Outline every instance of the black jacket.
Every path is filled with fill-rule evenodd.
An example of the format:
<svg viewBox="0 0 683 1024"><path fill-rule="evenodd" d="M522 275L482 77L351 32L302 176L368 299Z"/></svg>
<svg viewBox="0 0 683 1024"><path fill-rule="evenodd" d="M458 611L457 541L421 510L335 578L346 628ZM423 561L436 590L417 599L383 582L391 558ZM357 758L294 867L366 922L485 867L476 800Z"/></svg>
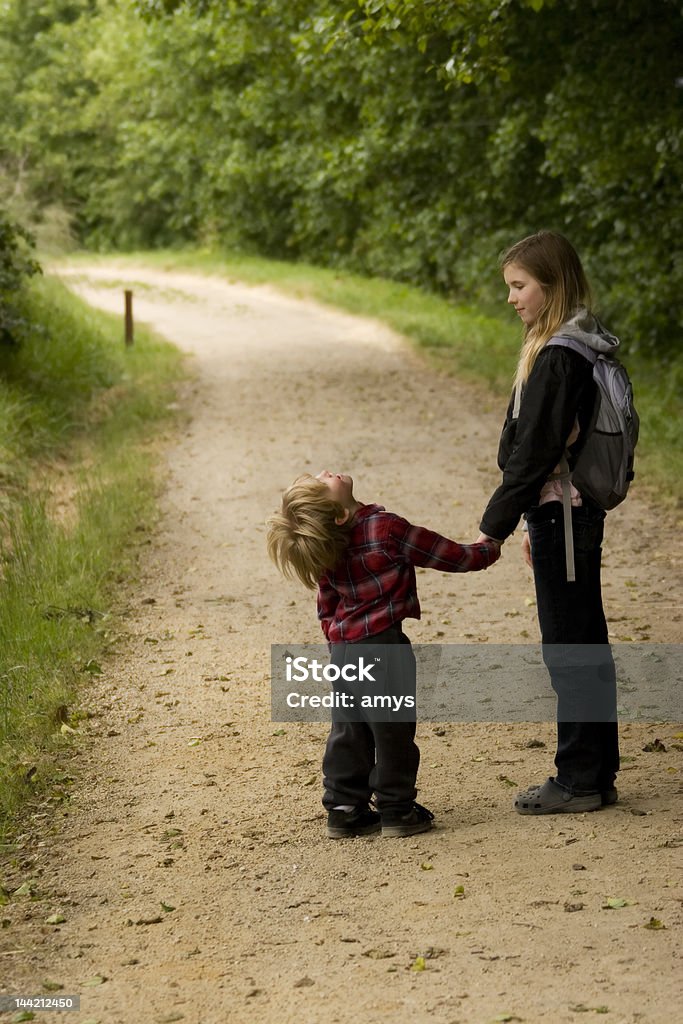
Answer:
<svg viewBox="0 0 683 1024"><path fill-rule="evenodd" d="M562 347L546 346L538 356L524 388L518 419L512 419L514 395L509 406L499 445L498 464L503 473L503 480L489 501L480 525L480 531L502 542L514 531L522 515L538 501L542 486L560 460L577 415L581 432L576 442L569 450L570 469L583 444L594 413L596 390L591 363L576 351Z"/></svg>

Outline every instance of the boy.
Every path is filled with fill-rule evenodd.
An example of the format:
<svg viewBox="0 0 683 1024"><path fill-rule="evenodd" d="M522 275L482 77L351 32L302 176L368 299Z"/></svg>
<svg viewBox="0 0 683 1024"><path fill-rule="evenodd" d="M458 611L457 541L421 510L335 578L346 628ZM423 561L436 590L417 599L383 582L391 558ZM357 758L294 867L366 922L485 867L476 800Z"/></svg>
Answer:
<svg viewBox="0 0 683 1024"><path fill-rule="evenodd" d="M500 546L493 541L463 546L427 529L413 525L377 504L362 504L354 498L352 477L323 471L317 476L301 475L283 494L281 510L268 519L268 552L285 577L296 576L307 588L318 588L318 616L335 665L347 664L353 645L408 645L389 653L389 672L398 672L402 678L401 689L414 684L415 662L409 640L402 631L403 618L421 618L414 566L429 567L450 573L484 570L500 556ZM331 839L365 835L382 830L382 836L399 837L425 832L432 828L433 814L415 802L419 751L414 741L416 721L348 721L334 715L323 761L324 805L328 812L327 834ZM374 791L378 813L368 807Z"/></svg>

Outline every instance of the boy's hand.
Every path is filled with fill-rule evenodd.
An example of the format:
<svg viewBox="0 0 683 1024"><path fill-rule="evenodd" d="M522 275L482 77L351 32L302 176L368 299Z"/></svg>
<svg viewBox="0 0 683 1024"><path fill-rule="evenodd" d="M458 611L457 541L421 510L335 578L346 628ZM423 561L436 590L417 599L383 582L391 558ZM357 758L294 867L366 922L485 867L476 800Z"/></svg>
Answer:
<svg viewBox="0 0 683 1024"><path fill-rule="evenodd" d="M521 547L524 560L529 567L533 568L531 546L528 532L524 532L523 534Z"/></svg>

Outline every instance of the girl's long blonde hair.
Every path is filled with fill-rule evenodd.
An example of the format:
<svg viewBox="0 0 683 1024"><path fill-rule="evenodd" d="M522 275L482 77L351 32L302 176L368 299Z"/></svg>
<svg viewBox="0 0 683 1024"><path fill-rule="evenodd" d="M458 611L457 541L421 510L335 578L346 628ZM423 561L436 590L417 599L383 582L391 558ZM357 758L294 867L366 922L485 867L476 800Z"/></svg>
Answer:
<svg viewBox="0 0 683 1024"><path fill-rule="evenodd" d="M341 504L333 499L327 486L310 474L301 476L283 493L281 509L271 515L267 521L267 546L269 555L286 578L297 577L307 588L314 589L324 573L334 568L348 546L350 522L340 524L335 520L344 518L346 510Z"/></svg>
<svg viewBox="0 0 683 1024"><path fill-rule="evenodd" d="M525 333L515 377L515 386L525 383L540 352L548 341L566 321L576 314L581 306L589 309L592 301L590 287L578 255L569 241L559 233L551 231L540 231L519 241L502 255L500 263L502 271L511 264L519 266L540 283L544 293L545 301L535 322L525 328Z"/></svg>

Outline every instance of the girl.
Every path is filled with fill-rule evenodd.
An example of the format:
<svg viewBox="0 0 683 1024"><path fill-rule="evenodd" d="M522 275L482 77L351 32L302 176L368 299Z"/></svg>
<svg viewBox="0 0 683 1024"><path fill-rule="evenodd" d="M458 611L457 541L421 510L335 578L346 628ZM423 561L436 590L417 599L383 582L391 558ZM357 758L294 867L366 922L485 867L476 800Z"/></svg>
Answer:
<svg viewBox="0 0 683 1024"><path fill-rule="evenodd" d="M595 351L613 353L619 342L604 330L590 311L590 290L579 257L568 240L556 232L543 231L518 241L502 258L503 275L509 290L508 299L524 323L524 338L514 384L519 400L511 400L501 438L498 459L504 477L483 514L480 540L506 540L523 514L526 522L522 546L525 559L533 568L544 659L558 698L556 776L517 795L513 806L521 815L589 811L617 801L614 783L619 764L615 674L602 603L600 569L604 511L571 486L571 512L575 581L568 581L561 485L557 466L565 454L571 470L590 428L596 400L591 361L577 350L548 343L558 335L577 339Z"/></svg>

